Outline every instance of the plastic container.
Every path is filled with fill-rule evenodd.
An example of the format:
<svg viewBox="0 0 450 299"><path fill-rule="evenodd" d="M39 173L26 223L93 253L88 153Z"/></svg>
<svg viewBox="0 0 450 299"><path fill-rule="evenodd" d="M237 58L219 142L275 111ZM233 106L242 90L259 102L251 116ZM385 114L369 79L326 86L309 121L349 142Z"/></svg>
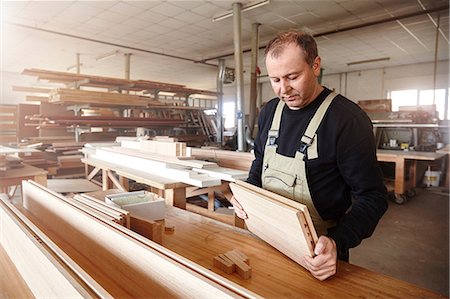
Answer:
<svg viewBox="0 0 450 299"><path fill-rule="evenodd" d="M425 170L424 183L427 187L438 187L439 185L441 173L441 171L435 171L427 170L426 172Z"/></svg>

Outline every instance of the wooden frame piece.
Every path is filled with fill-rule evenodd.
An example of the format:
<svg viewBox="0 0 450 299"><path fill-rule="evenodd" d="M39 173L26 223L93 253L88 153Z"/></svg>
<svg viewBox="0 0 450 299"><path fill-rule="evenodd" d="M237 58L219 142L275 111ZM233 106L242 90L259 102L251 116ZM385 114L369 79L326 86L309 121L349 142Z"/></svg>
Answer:
<svg viewBox="0 0 450 299"><path fill-rule="evenodd" d="M246 212L248 217L245 221L249 230L274 247L301 265L302 261L304 255L314 256L314 248L317 241L317 235L307 210L306 206L296 202L289 203L290 200L242 181L235 183L230 183L230 187L237 200Z"/></svg>

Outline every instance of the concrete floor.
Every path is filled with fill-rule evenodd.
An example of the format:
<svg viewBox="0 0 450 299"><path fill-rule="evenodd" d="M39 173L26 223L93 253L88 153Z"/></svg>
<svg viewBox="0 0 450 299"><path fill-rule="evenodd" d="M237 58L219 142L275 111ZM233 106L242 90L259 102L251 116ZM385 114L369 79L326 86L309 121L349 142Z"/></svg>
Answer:
<svg viewBox="0 0 450 299"><path fill-rule="evenodd" d="M350 262L368 269L394 277L437 292L448 297L449 293L449 196L448 191L437 188L427 188L425 189L417 189L417 195L410 199L406 204L399 205L390 200L388 210L380 222L371 238L365 240L357 247L350 251Z"/></svg>

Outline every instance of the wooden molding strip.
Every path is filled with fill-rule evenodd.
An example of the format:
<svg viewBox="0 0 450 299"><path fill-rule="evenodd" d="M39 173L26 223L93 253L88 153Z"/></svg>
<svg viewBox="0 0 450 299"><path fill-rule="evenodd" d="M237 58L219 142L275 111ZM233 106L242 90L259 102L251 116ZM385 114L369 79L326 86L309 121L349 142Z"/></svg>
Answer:
<svg viewBox="0 0 450 299"><path fill-rule="evenodd" d="M2 228L0 237L2 246L6 251L30 289L36 298L59 298L63 297L80 298L112 298L112 296L107 292L68 256L40 230L10 203L2 198L0 204L0 219Z"/></svg>
<svg viewBox="0 0 450 299"><path fill-rule="evenodd" d="M227 298L236 297L257 298L258 296L196 264L189 261L159 245L131 231L116 223L97 220L84 211L73 207L67 199L31 181L23 181L23 205L39 220L40 225L59 229L51 231L56 241L65 244L69 255L77 256L77 262L100 284L104 286L115 298L122 297L220 297Z"/></svg>

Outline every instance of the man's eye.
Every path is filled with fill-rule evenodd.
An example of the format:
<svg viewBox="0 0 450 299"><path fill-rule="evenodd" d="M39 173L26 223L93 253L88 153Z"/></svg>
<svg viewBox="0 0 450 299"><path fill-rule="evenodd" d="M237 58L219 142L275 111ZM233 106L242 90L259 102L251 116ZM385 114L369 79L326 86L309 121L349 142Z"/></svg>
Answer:
<svg viewBox="0 0 450 299"><path fill-rule="evenodd" d="M272 82L276 83L280 81L280 80L276 78L272 78L272 80L271 78Z"/></svg>
<svg viewBox="0 0 450 299"><path fill-rule="evenodd" d="M289 78L289 80L294 80L298 78L298 76L292 76L287 78Z"/></svg>

